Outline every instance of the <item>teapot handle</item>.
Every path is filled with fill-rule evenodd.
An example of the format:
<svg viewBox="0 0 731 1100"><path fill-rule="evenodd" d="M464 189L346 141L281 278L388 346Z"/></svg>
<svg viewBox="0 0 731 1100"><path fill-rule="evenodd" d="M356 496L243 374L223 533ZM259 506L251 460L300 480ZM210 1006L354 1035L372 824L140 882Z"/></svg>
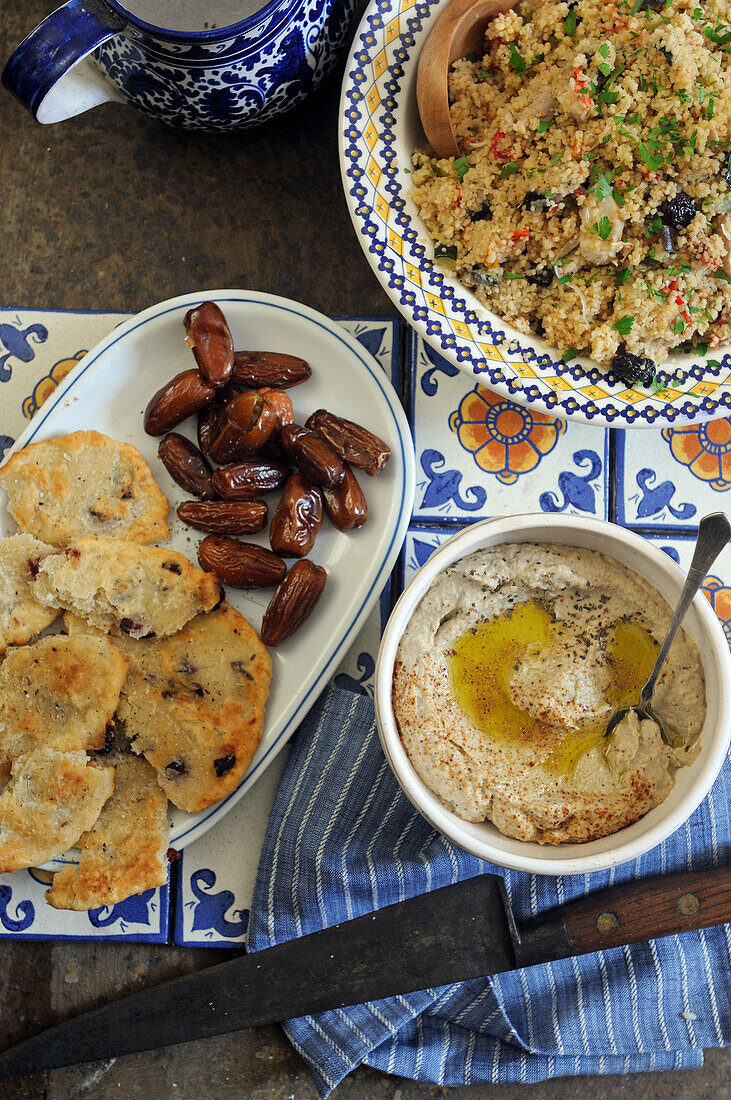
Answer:
<svg viewBox="0 0 731 1100"><path fill-rule="evenodd" d="M81 113L105 101L125 102L123 96L92 62L89 56L93 50L123 29L126 23L101 0L69 0L66 4L53 12L24 39L9 58L0 78L4 87L27 108L39 123L53 123Z"/></svg>

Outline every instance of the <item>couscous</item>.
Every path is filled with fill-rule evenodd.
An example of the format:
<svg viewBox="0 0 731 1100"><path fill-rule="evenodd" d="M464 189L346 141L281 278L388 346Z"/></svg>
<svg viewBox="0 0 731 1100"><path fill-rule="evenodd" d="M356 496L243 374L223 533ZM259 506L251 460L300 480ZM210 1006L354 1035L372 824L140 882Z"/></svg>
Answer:
<svg viewBox="0 0 731 1100"><path fill-rule="evenodd" d="M421 150L413 153L412 196L435 244L434 260L447 266L489 309L522 332L540 335L567 359L586 353L627 383L650 384L671 349L692 349L702 355L731 340L731 26L726 22L727 0L526 0L516 9L497 16L489 25L484 54L456 61L449 78L452 124L463 156L441 160Z"/></svg>

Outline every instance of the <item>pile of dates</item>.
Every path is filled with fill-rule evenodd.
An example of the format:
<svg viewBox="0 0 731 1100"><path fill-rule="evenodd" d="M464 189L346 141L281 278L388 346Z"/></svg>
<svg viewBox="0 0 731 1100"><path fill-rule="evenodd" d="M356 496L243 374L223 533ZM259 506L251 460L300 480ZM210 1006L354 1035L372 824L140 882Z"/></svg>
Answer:
<svg viewBox="0 0 731 1100"><path fill-rule="evenodd" d="M229 585L244 588L278 586L263 617L261 636L266 645L276 646L292 634L312 612L328 579L325 569L308 560L325 513L341 532L364 525L368 515L367 503L353 467L373 476L381 471L391 455L385 442L358 424L319 408L302 426L296 423L289 389L307 380L312 373L309 364L296 356L270 352L236 351L224 314L216 304L207 300L189 311L184 318L186 340L198 365L177 375L153 396L144 413L144 429L152 436L164 436L157 453L175 481L198 499L182 503L176 511L181 521L207 534L198 548L199 564ZM274 511L269 530L270 549L232 537L257 533L266 527L269 509L262 495L281 489L283 493ZM198 447L172 429L196 413ZM299 558L287 572L286 558Z"/></svg>

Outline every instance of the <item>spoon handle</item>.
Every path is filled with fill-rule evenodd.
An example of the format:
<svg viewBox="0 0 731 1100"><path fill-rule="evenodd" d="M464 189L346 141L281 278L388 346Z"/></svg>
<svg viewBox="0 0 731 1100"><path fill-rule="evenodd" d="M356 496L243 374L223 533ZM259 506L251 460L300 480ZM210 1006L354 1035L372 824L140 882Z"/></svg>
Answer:
<svg viewBox="0 0 731 1100"><path fill-rule="evenodd" d="M680 598L650 676L642 689L640 697L640 706L646 706L651 699L657 678L673 641L691 603L716 558L727 544L731 535L731 524L724 513L718 512L706 516L700 521L694 554Z"/></svg>

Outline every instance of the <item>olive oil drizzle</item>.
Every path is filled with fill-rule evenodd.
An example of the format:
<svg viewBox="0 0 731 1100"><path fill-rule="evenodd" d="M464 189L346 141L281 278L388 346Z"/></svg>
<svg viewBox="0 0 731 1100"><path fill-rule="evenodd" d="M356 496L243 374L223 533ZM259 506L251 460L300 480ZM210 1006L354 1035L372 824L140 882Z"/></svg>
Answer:
<svg viewBox="0 0 731 1100"><path fill-rule="evenodd" d="M549 606L531 599L469 630L456 641L447 656L451 689L459 706L473 726L497 742L526 749L539 744L555 745L541 762L544 768L559 774L569 774L584 754L603 742L606 729L605 718L568 731L556 745L556 728L515 707L510 695L510 681L520 661L559 644L560 629ZM609 681L606 696L608 714L634 703L651 670L659 647L651 633L638 623L620 619L610 627L604 639L604 648L609 668Z"/></svg>

